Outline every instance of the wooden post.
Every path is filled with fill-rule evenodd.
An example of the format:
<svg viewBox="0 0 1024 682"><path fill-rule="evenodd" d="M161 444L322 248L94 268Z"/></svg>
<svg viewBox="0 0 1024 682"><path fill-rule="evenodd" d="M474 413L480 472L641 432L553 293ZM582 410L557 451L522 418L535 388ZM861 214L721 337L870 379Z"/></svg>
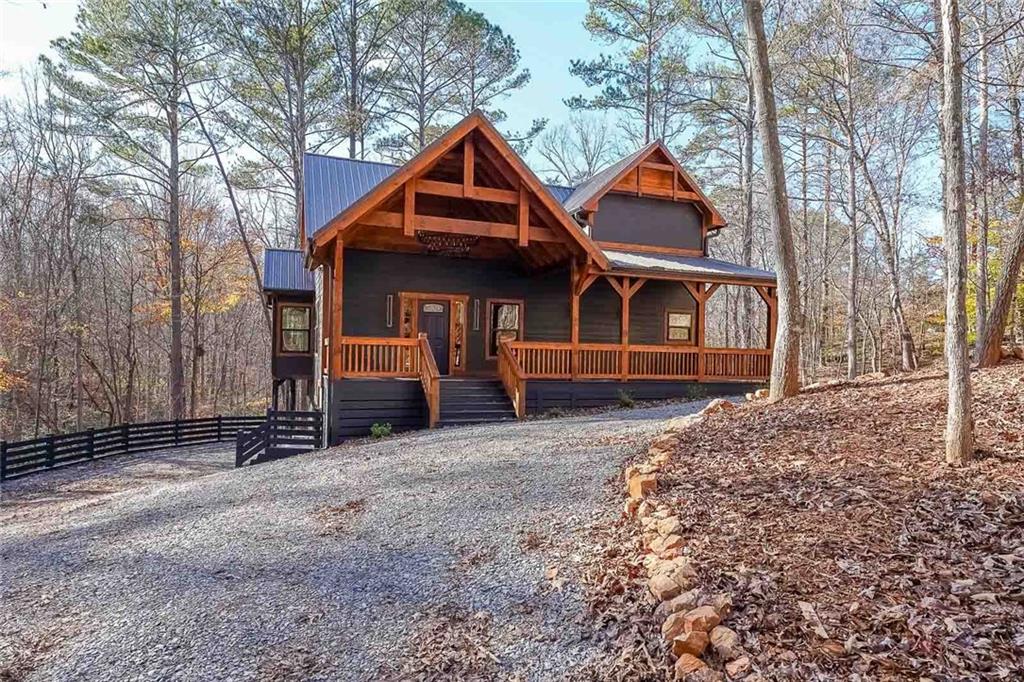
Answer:
<svg viewBox="0 0 1024 682"><path fill-rule="evenodd" d="M7 442L0 440L0 480L6 479L7 459Z"/></svg>
<svg viewBox="0 0 1024 682"><path fill-rule="evenodd" d="M336 380L341 378L342 369L341 363L343 327L342 323L343 305L343 244L338 238L334 244L333 263L331 270L331 282L332 286L331 301L331 313L329 342L331 350L331 378Z"/></svg>
<svg viewBox="0 0 1024 682"><path fill-rule="evenodd" d="M222 440L223 436L223 419L222 415L217 415L217 439L218 441Z"/></svg>
<svg viewBox="0 0 1024 682"><path fill-rule="evenodd" d="M580 307L580 295L579 290L581 275L579 266L574 257L571 262L570 279L570 327L571 331L570 344L570 373L574 381L578 372L579 327Z"/></svg>
<svg viewBox="0 0 1024 682"><path fill-rule="evenodd" d="M704 381L706 369L705 337L706 308L705 285L699 282L696 286L696 294L698 312L697 319L697 331L696 340L698 347L698 382Z"/></svg>
<svg viewBox="0 0 1024 682"><path fill-rule="evenodd" d="M47 467L51 468L55 465L55 460L54 437L51 435L46 437L46 445Z"/></svg>
<svg viewBox="0 0 1024 682"><path fill-rule="evenodd" d="M464 187L463 192L466 197L472 197L475 192L475 148L472 136L470 135L465 138L464 145L463 183Z"/></svg>
<svg viewBox="0 0 1024 682"><path fill-rule="evenodd" d="M403 220L402 220L403 234L408 237L414 236L415 228L414 222L415 212L415 204L416 184L415 177L406 182L404 189Z"/></svg>
<svg viewBox="0 0 1024 682"><path fill-rule="evenodd" d="M769 289L768 308L767 349L773 349L775 340L778 315L776 289Z"/></svg>
<svg viewBox="0 0 1024 682"><path fill-rule="evenodd" d="M523 247L528 246L529 240L529 197L525 183L521 182L519 186L518 213L518 246Z"/></svg>
<svg viewBox="0 0 1024 682"><path fill-rule="evenodd" d="M88 436L87 443L87 452L89 459L93 459L95 456L95 433L94 429L90 428L87 432Z"/></svg>
<svg viewBox="0 0 1024 682"><path fill-rule="evenodd" d="M130 443L130 436L129 425L126 423L122 425L122 446L125 453L127 453L129 449Z"/></svg>

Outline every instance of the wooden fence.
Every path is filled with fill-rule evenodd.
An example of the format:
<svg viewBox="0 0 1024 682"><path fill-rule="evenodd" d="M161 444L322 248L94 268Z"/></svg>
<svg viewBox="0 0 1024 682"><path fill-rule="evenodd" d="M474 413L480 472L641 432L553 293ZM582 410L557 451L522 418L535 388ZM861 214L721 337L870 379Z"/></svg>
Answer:
<svg viewBox="0 0 1024 682"><path fill-rule="evenodd" d="M320 448L322 443L323 414L318 411L280 411L268 410L265 421L254 429L236 434L235 466L240 467L250 460L254 463L276 459Z"/></svg>
<svg viewBox="0 0 1024 682"><path fill-rule="evenodd" d="M262 416L218 416L205 418L129 424L13 442L0 442L0 481L51 469L116 455L142 452L178 446L200 444L234 439L239 432L259 427L266 419Z"/></svg>

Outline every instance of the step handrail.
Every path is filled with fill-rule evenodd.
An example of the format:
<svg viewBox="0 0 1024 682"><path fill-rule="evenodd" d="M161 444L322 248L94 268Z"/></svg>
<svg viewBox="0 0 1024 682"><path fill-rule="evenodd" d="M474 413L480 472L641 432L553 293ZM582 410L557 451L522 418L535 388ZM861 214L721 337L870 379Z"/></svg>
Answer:
<svg viewBox="0 0 1024 682"><path fill-rule="evenodd" d="M525 374L510 346L510 340L503 339L499 342L498 361L498 374L504 388L512 404L517 418L522 420L525 416L525 393L526 379Z"/></svg>
<svg viewBox="0 0 1024 682"><path fill-rule="evenodd" d="M418 346L420 358L419 367L419 373L428 408L428 428L434 428L439 420L440 410L440 374L430 346L426 332L418 335Z"/></svg>

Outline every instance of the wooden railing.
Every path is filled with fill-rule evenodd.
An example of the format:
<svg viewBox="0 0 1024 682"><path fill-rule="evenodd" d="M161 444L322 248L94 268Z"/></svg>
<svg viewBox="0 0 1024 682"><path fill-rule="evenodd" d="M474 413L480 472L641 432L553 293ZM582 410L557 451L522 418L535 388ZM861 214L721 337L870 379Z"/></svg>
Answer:
<svg viewBox="0 0 1024 682"><path fill-rule="evenodd" d="M428 427L433 429L439 420L440 410L440 375L426 334L421 333L417 340L419 374L428 407Z"/></svg>
<svg viewBox="0 0 1024 682"><path fill-rule="evenodd" d="M265 422L252 430L238 433L236 437L235 466L240 467L249 462L261 462L310 451L321 447L323 439L323 414L319 411L290 411L268 410Z"/></svg>
<svg viewBox="0 0 1024 682"><path fill-rule="evenodd" d="M509 352L525 378L564 379L614 379L720 381L741 380L757 381L767 379L770 373L772 351L768 349L747 349L701 348L690 346L650 345L588 344L579 344L574 350L570 343L536 342L509 342ZM499 373L502 364L499 357Z"/></svg>
<svg viewBox="0 0 1024 682"><path fill-rule="evenodd" d="M498 358L498 375L513 406L517 417L521 419L525 416L526 404L526 375L519 361L508 340L502 340L499 345ZM557 368L556 364L547 364L553 361L558 356L551 353L551 357L539 357L547 355L546 353L538 353L532 357L532 361L550 367L553 371Z"/></svg>
<svg viewBox="0 0 1024 682"><path fill-rule="evenodd" d="M417 339L390 337L342 337L340 341L341 345L341 378L373 377L414 378L421 375L420 360L422 355Z"/></svg>

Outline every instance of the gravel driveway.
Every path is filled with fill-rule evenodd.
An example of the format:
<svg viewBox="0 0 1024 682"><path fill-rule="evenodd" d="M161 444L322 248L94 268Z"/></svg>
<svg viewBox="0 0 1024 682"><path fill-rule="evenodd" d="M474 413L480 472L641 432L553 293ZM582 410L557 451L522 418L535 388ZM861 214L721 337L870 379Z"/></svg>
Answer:
<svg viewBox="0 0 1024 682"><path fill-rule="evenodd" d="M0 678L185 680L362 679L411 676L436 662L437 650L455 649L454 660L479 661L483 677L557 680L596 652L573 578L574 535L588 524L620 463L655 435L666 418L695 411L706 403L695 402L560 419L419 432L379 442L354 444L245 469L157 483L94 497L89 505L59 507L50 516L6 514L0 526L0 558L4 574L0 594Z"/></svg>

